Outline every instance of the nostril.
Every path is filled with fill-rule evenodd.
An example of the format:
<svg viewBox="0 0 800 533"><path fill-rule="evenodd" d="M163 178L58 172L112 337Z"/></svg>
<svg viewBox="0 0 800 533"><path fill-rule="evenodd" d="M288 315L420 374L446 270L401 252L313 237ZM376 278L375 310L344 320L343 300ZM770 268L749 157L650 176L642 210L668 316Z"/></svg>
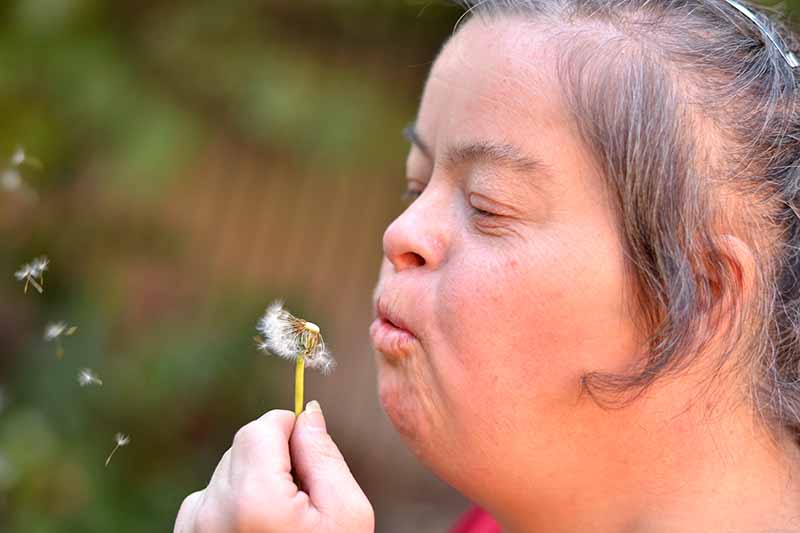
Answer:
<svg viewBox="0 0 800 533"><path fill-rule="evenodd" d="M408 268L420 267L426 264L425 259L419 254L415 252L405 252L400 259L398 266L400 270Z"/></svg>

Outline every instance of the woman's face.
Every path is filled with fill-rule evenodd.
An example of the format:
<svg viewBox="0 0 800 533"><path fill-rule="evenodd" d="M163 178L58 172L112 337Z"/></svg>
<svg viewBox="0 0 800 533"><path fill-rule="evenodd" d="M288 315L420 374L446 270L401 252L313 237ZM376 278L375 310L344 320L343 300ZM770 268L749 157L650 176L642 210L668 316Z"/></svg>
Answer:
<svg viewBox="0 0 800 533"><path fill-rule="evenodd" d="M634 358L636 343L629 307L630 291L623 283L623 257L608 196L565 112L554 77L552 39L523 21L506 18L490 22L474 19L466 23L439 54L425 87L414 130L426 149L413 143L407 161L407 188L420 194L387 229L383 239L384 258L375 295L377 311L412 333L413 337L378 320L370 328L377 353L380 399L388 416L416 454L444 479L463 489L476 479L489 483L493 475L508 482L518 453L541 463L540 475L561 466L582 446L582 454L615 428L605 426L592 403L579 396L581 375L591 370L620 370Z"/></svg>

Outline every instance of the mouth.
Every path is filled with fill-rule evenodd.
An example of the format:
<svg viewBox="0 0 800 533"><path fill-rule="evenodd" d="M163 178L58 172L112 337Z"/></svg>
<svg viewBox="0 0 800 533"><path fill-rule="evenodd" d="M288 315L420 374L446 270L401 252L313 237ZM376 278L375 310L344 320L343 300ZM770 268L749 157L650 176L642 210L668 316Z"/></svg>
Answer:
<svg viewBox="0 0 800 533"><path fill-rule="evenodd" d="M401 319L395 314L390 314L379 297L376 308L377 316L370 327L370 335L374 349L390 359L397 360L407 356L418 339L407 327Z"/></svg>

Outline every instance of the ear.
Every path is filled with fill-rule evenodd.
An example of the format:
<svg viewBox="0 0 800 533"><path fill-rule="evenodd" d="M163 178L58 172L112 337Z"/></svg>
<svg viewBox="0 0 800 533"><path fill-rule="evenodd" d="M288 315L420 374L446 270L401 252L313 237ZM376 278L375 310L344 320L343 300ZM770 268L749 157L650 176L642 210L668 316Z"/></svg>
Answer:
<svg viewBox="0 0 800 533"><path fill-rule="evenodd" d="M740 300L744 302L748 301L752 295L756 274L756 262L752 249L743 240L733 235L725 234L718 237L717 243L724 263L724 271L720 273L722 277L710 280L716 302L711 302L711 307L717 307L721 304L720 312L726 313L734 303L733 299Z"/></svg>

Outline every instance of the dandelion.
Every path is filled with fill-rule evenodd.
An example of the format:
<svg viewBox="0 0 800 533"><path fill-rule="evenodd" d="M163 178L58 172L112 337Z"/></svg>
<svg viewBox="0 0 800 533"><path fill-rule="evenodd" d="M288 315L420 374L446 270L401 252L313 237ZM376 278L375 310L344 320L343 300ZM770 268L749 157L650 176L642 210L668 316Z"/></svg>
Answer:
<svg viewBox="0 0 800 533"><path fill-rule="evenodd" d="M50 323L45 327L44 338L46 342L55 342L57 347L56 354L59 359L63 358L64 351L61 339L64 336L72 336L78 328L75 326L69 326L64 322L57 322L55 323Z"/></svg>
<svg viewBox="0 0 800 533"><path fill-rule="evenodd" d="M302 413L303 401L304 367L315 368L326 374L330 373L335 367L335 361L326 347L317 325L294 316L284 309L282 301L275 301L267 308L266 312L258 322L257 329L265 338L257 337L258 347L261 351L270 352L284 358L296 361L295 376L295 415Z"/></svg>
<svg viewBox="0 0 800 533"><path fill-rule="evenodd" d="M98 377L94 374L92 370L88 368L82 368L79 372L77 378L79 385L82 387L95 384L101 386L103 385L103 381Z"/></svg>
<svg viewBox="0 0 800 533"><path fill-rule="evenodd" d="M118 432L116 434L114 439L116 444L114 448L109 455L105 463L107 467L112 457L118 448L125 446L130 442L130 437Z"/></svg>
<svg viewBox="0 0 800 533"><path fill-rule="evenodd" d="M29 264L22 265L19 270L15 272L15 278L20 281L25 280L24 292L27 293L27 289L29 284L33 285L41 294L43 291L43 273L48 269L49 259L45 256L35 259Z"/></svg>

